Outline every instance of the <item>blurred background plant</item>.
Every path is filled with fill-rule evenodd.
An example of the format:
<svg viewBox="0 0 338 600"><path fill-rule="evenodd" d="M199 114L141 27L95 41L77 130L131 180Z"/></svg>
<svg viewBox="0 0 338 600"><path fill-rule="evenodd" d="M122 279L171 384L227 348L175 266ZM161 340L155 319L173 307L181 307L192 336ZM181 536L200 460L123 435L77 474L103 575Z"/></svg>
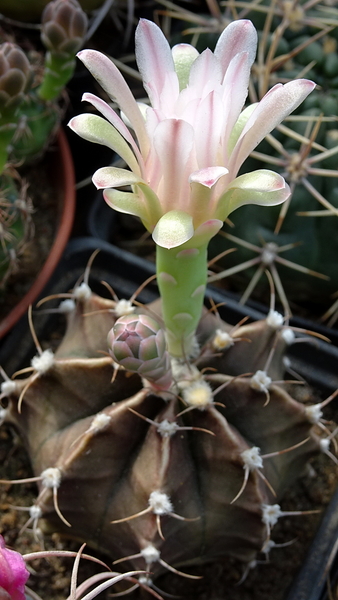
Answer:
<svg viewBox="0 0 338 600"><path fill-rule="evenodd" d="M18 169L39 159L51 143L60 124L63 112L61 100L65 86L74 73L76 52L81 46L87 30L87 16L76 0L55 0L47 4L42 14L41 29L41 41L45 49L44 53L32 48L25 52L5 30L0 30L1 43L0 48L0 245L0 280L3 291L9 276L18 269L20 256L34 232L32 220L33 204L27 193L27 183L20 177Z"/></svg>
<svg viewBox="0 0 338 600"><path fill-rule="evenodd" d="M0 11L3 16L23 22L29 22L40 21L42 13L45 7L49 2L49 0L30 0L29 4L26 0L1 0L1 7ZM98 8L103 4L104 0L80 0L80 4L83 10L87 12Z"/></svg>

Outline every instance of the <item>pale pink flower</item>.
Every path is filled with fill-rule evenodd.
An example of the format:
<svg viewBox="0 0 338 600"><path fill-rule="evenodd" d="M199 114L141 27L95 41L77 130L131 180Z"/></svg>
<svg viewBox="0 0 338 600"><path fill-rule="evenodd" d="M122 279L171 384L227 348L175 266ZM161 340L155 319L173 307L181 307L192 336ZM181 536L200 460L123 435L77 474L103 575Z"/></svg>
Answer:
<svg viewBox="0 0 338 600"><path fill-rule="evenodd" d="M111 60L94 50L83 50L78 55L108 94L121 108L123 120L106 102L91 94L84 94L83 99L89 101L107 120L95 115L80 115L71 120L70 126L81 136L91 141L109 146L125 160L130 170L111 167L100 168L94 175L93 180L96 186L104 189L104 197L108 204L119 211L139 216L158 244L167 248L179 246L193 237L194 243L204 243L218 231L229 214L239 206L250 203L265 205L274 205L285 201L290 193L289 187L280 175L264 169L237 176L240 167L259 142L302 102L315 86L313 82L302 79L274 86L259 103L243 108L247 97L250 71L256 55L257 33L252 23L247 20L233 21L222 33L213 52L208 49L199 54L195 48L187 44L180 44L171 49L161 30L152 22L141 19L136 31L136 59L151 106L138 105L123 77ZM125 192L115 188L131 185L131 192Z"/></svg>
<svg viewBox="0 0 338 600"><path fill-rule="evenodd" d="M0 534L0 596L1 600L25 600L24 588L29 575L24 559L18 552L6 548L5 542L2 536Z"/></svg>

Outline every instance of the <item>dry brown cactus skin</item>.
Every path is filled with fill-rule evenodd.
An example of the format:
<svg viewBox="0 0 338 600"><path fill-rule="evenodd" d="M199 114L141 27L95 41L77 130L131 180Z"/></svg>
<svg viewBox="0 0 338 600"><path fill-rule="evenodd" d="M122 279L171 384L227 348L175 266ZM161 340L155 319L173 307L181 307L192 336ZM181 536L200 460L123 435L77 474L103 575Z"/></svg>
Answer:
<svg viewBox="0 0 338 600"><path fill-rule="evenodd" d="M121 305L130 312L133 307L99 297L83 285L76 288L68 305L66 332L56 352L41 351L32 362L32 373L27 377L4 381L1 394L8 397L8 406L3 412L3 421L12 425L18 430L29 453L39 489L35 504L29 511L35 529L41 517L51 530L62 531L73 538L84 541L116 560L125 558L125 568L150 569L153 578L168 570L185 571L187 567L229 555L249 564L270 541L274 523L284 514L278 503L284 491L299 475L309 458L320 450L322 441L316 434L322 413L320 404L308 407L292 398L282 386L284 368L283 355L294 334L272 310L265 320L232 328L206 309L196 335L200 345L194 361L188 364L181 360L171 360L173 383L168 391L158 391L146 380L117 366L108 352L107 336L120 314ZM145 317L155 318L159 308L155 305L142 308Z"/></svg>

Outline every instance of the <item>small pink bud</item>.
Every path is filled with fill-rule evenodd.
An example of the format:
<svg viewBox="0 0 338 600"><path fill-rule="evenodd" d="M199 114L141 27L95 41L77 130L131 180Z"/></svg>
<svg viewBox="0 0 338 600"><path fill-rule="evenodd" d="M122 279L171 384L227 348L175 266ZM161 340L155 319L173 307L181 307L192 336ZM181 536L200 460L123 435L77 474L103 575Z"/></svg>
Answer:
<svg viewBox="0 0 338 600"><path fill-rule="evenodd" d="M24 588L29 575L24 559L18 552L6 548L4 538L0 534L0 600L25 600Z"/></svg>
<svg viewBox="0 0 338 600"><path fill-rule="evenodd" d="M142 377L149 381L155 388L165 390L170 387L172 380L169 354L166 349L166 344L164 332L156 321L151 317L147 315L125 315L117 320L114 326L108 334L108 339L109 351L115 362L119 364L129 371L137 373Z"/></svg>

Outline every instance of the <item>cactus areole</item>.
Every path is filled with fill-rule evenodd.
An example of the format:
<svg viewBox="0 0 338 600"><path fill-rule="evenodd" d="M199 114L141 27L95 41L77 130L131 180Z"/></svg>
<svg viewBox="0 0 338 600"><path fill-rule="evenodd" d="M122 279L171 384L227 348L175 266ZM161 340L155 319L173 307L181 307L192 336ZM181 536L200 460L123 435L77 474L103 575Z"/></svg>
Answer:
<svg viewBox="0 0 338 600"><path fill-rule="evenodd" d="M2 418L18 428L28 448L40 490L30 516L35 527L40 518L99 549L129 566L150 572L141 581L147 583L168 570L190 578L187 568L228 555L250 564L272 544L273 527L279 518L300 513L285 512L279 503L284 489L297 478L309 457L327 446L323 441L322 405L297 403L283 388L284 352L295 336L282 316L272 309L266 320L232 328L202 306L207 279L207 245L230 212L246 203L279 204L289 197L289 188L280 175L264 170L237 176L240 166L259 141L301 103L315 85L307 79L273 87L258 104L245 107L250 69L256 53L256 31L250 21L232 22L220 36L214 53L208 50L200 54L186 43L171 49L159 28L152 22L141 20L136 31L136 58L151 105L139 106L119 71L108 58L90 49L78 54L123 113L123 119L106 103L89 93L84 96L105 118L87 113L73 118L70 125L81 137L110 147L124 159L130 170L106 166L95 173L93 182L104 191L105 200L118 211L138 215L157 243L157 281L161 297L160 305L132 306L132 302L103 299L91 291L86 281L74 289L59 307L67 316L67 331L55 354L40 349L28 378L4 381L1 394L10 398ZM115 189L129 184L130 192Z"/></svg>

